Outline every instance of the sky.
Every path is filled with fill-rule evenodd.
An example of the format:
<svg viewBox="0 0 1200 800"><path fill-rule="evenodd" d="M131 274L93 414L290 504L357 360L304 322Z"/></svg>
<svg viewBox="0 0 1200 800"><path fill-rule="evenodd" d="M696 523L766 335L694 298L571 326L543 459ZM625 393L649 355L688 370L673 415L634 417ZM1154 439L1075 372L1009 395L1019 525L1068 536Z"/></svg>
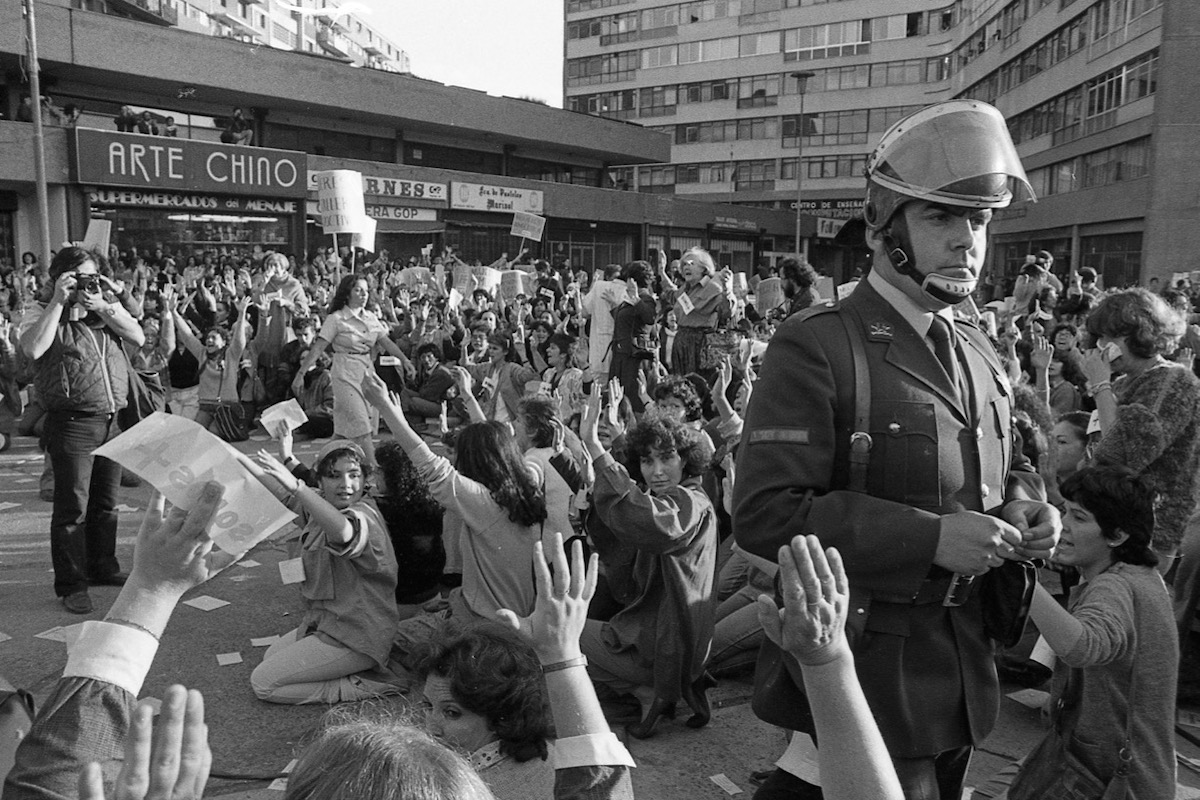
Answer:
<svg viewBox="0 0 1200 800"><path fill-rule="evenodd" d="M562 66L564 3L560 0L355 0L371 9L363 18L408 53L413 74L423 78L484 91L497 96L532 97L556 107L562 107Z"/></svg>

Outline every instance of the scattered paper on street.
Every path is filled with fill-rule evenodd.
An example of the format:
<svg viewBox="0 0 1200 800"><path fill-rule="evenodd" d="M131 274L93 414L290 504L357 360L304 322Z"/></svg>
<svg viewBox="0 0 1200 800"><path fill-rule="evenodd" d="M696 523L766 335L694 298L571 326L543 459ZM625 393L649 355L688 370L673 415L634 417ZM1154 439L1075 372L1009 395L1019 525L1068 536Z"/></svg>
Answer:
<svg viewBox="0 0 1200 800"><path fill-rule="evenodd" d="M251 645L254 647L267 647L273 644L281 638L279 635L272 635L270 636L251 638Z"/></svg>
<svg viewBox="0 0 1200 800"><path fill-rule="evenodd" d="M732 795L743 793L743 790L735 784L723 773L719 773L709 777L711 781L724 790L727 794Z"/></svg>
<svg viewBox="0 0 1200 800"><path fill-rule="evenodd" d="M219 666L225 666L242 663L243 659L240 653L236 652L229 653L217 654L216 658Z"/></svg>
<svg viewBox="0 0 1200 800"><path fill-rule="evenodd" d="M205 595L183 601L184 604L207 612L230 604L229 602Z"/></svg>

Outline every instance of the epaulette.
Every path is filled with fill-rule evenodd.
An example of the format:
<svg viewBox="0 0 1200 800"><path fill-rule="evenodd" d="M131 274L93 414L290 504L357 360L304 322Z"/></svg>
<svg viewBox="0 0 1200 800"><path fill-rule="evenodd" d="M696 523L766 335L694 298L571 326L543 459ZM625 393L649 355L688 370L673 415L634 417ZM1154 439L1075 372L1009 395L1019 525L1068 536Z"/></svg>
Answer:
<svg viewBox="0 0 1200 800"><path fill-rule="evenodd" d="M821 301L795 314L792 319L801 322L813 317L828 313L836 312L840 310L840 301L831 299Z"/></svg>

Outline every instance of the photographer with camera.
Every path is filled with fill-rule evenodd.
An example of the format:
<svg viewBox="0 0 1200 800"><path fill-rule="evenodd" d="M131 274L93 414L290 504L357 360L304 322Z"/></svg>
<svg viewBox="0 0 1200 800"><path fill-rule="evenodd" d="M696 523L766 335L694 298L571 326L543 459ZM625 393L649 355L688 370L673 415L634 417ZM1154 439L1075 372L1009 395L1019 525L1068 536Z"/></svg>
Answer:
<svg viewBox="0 0 1200 800"><path fill-rule="evenodd" d="M121 585L124 581L115 554L117 523L116 502L121 470L115 462L91 455L93 450L120 432L115 417L126 404L128 391L128 362L121 348L125 341L141 348L145 336L139 324L114 292L118 287L100 273L104 257L77 247L65 247L54 257L49 270L50 285L47 298L23 315L19 335L19 346L34 365L36 390L48 413L42 442L50 459L55 481L51 531L51 551L55 577L55 590L69 612L83 615L92 611L88 585Z"/></svg>

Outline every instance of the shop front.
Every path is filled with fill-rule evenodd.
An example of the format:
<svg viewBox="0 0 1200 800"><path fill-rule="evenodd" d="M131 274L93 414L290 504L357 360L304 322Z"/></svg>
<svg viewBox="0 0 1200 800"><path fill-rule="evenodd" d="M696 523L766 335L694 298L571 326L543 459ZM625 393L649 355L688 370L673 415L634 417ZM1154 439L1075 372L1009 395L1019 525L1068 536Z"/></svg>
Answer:
<svg viewBox="0 0 1200 800"><path fill-rule="evenodd" d="M306 158L304 153L78 128L74 133L75 181L84 188L88 218L111 221L111 242L124 252L154 253L158 249L184 266L191 257L201 261L206 256L256 259L269 250L300 255L304 243L303 222Z"/></svg>
<svg viewBox="0 0 1200 800"><path fill-rule="evenodd" d="M419 255L426 246L433 245L435 254L441 247L441 238L446 228L443 216L447 201L447 185L442 183L408 180L383 176L363 175L365 212L376 222L374 253L388 252L391 257L404 259ZM313 253L317 247L328 247L332 245L332 237L322 231L316 200L316 171L310 171L308 176L307 231L308 252ZM348 244L347 237L340 237L339 244Z"/></svg>
<svg viewBox="0 0 1200 800"><path fill-rule="evenodd" d="M485 264L490 263L505 252L510 259L515 258L521 246L521 240L511 235L512 220L514 212L524 212L543 216L547 214L544 191L498 185L450 181L449 207L445 219L445 244L453 247L460 258L469 263L478 260ZM547 251L540 243L526 240L524 245L534 257L541 257ZM544 241L552 239L555 221L548 221L543 236Z"/></svg>

